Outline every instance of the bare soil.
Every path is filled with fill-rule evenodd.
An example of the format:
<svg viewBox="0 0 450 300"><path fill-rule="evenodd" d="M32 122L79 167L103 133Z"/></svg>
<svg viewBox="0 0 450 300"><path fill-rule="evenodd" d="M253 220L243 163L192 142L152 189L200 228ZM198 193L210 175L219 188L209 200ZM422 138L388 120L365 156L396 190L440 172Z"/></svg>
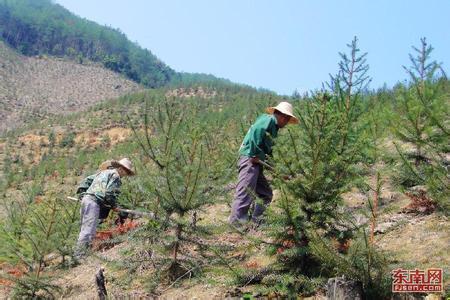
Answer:
<svg viewBox="0 0 450 300"><path fill-rule="evenodd" d="M54 114L65 114L86 109L94 104L130 93L143 89L138 84L125 78L118 74L90 62L77 63L73 61L42 56L38 57L28 57L19 54L0 41L0 133L13 129L30 121L42 119Z"/></svg>

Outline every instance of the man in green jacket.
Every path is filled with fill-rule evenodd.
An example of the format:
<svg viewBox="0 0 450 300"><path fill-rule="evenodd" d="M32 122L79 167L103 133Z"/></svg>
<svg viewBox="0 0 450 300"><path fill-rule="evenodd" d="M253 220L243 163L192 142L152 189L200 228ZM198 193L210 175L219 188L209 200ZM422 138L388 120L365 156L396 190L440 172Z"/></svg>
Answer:
<svg viewBox="0 0 450 300"><path fill-rule="evenodd" d="M124 158L119 161L111 161L108 168L86 178L82 181L76 192L82 197L81 208L81 226L76 248L75 255L80 258L84 255L86 248L90 247L92 241L95 236L98 220L106 218L111 208L116 210L117 204L117 199L120 193L121 179L126 176L131 176L135 174L133 170L131 161L127 158Z"/></svg>
<svg viewBox="0 0 450 300"><path fill-rule="evenodd" d="M263 166L261 162L265 162L268 156L272 156L273 139L277 137L278 130L284 127L288 124L297 124L298 120L293 114L293 109L291 104L287 102L281 102L275 107L270 107L266 109L267 113L260 116L250 128L245 137L239 150L240 158L238 162L238 167L239 173L237 186L229 220L230 223L238 225L247 222L249 218L248 212L251 205L255 200L253 195L257 196L263 200L263 205L255 203L253 212L251 218L252 222L258 223L267 205L271 202L273 194L271 189L263 173Z"/></svg>

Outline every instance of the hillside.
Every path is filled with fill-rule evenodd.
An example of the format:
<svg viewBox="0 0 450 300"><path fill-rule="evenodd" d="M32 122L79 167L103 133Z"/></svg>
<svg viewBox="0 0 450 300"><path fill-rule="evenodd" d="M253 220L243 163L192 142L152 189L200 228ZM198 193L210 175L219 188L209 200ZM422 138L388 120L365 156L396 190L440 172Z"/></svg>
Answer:
<svg viewBox="0 0 450 300"><path fill-rule="evenodd" d="M118 97L142 89L138 84L125 78L118 74L93 63L86 62L82 64L67 60L44 56L35 56L29 57L18 54L0 41L0 128L0 132L18 127L24 124L47 117L52 114L63 114L83 110L99 102Z"/></svg>
<svg viewBox="0 0 450 300"><path fill-rule="evenodd" d="M7 95L3 114L25 124L0 136L0 297L24 299L49 298L87 299L96 297L94 273L104 268L110 298L176 299L203 298L323 299L345 289L346 294L358 294L365 299L398 299L392 292L392 270L443 269L442 290L439 295L414 294L404 296L422 299L448 295L450 288L450 257L447 250L450 242L449 134L450 80L436 72L441 65L428 59L431 50L423 39L416 57L411 55L410 81L390 89L366 91L368 65L355 40L348 44L350 56L342 55L337 74L328 85L329 89L296 98L282 97L273 93L222 82L195 85L192 77L189 85L140 90L140 86L81 58L78 62L39 56L21 56L3 45L2 94ZM78 185L86 176L97 173L105 161L124 157L132 159L137 175L123 178L117 201L121 207L136 210L123 219L113 212L101 223L86 257L77 256L74 248L80 228L80 203L75 198ZM293 119L286 115L264 116L274 130L260 130L258 138L264 140L263 162L237 166L242 140L255 121L266 109L286 100L291 102L299 123L282 126ZM241 223L228 224L238 177L245 174L248 166L266 177L252 178L265 186L263 192L248 185L245 190L253 200L253 211L266 200L267 208L260 219L250 220L249 216ZM273 197L266 186L273 188Z"/></svg>
<svg viewBox="0 0 450 300"><path fill-rule="evenodd" d="M44 54L29 56L20 54L0 40L0 134L47 117L53 114L65 114L85 110L94 104L116 98L126 94L141 90L145 87L127 78L123 74L107 69L104 65L79 57L75 60L67 56L63 57L49 56ZM190 94L195 95L200 82L213 93L215 88L224 88L231 91L246 90L253 93L257 90L247 86L235 84L228 80L217 78L211 75L201 74L182 73L166 85L173 90L174 95Z"/></svg>
<svg viewBox="0 0 450 300"><path fill-rule="evenodd" d="M226 225L233 196L233 186L236 179L233 160L243 134L240 127L246 127L266 105L282 100L270 94L256 93L244 90L236 91L199 89L198 93L182 91L151 90L96 105L85 112L43 120L34 128L0 139L1 167L4 171L2 200L15 199L16 203L41 206L55 199L75 212L73 223L78 224L78 207L64 198L73 194L79 181L95 170L102 161L112 157L130 156L136 164L138 176L125 181L125 191L121 202L132 203L134 209L161 211L147 181L157 175L157 168L141 151L127 118L142 132L144 121L142 117L146 102L157 108L164 96L179 97L171 108L176 110L179 105L190 113L200 113L207 124L205 132L215 134L209 137L212 149L208 150L208 174L215 174L218 167L224 179L216 183L220 192L198 211L197 217L200 234L196 241L208 249L204 252L196 245L183 245L183 264L193 260L202 267L191 274L174 282L159 278L160 260L164 261L164 251L159 248L163 244L153 243L139 235L157 230L153 221L142 218L135 219L139 228L103 241L98 237L96 251L80 265L68 268L56 259L49 259L43 270L59 288L56 296L68 299L86 299L96 297L93 275L101 266L105 268L109 295L116 297L150 298L156 296L162 299L202 299L251 296L256 297L281 297L282 291L273 291L275 287L265 281L252 282L252 277L269 268L276 262L276 257L268 252L271 239L264 233L267 228L241 233ZM389 257L389 269L405 266L424 268L440 266L448 271L449 257L445 250L450 240L448 218L439 213L404 212L411 200L394 183L396 151L390 135L382 139L383 162L362 173L371 185L376 179L375 169L384 169L375 237L376 251ZM343 195L343 210L358 219L364 227L369 225L368 205L374 194L371 190L355 188ZM99 230L104 234L115 229L114 215ZM282 201L281 193L277 190L272 206L277 214ZM78 225L77 224L65 242L71 246L76 237ZM317 290L316 297L325 299L324 290ZM6 281L5 295L11 291L11 284ZM2 272L14 272L5 263ZM195 117L188 122L200 125ZM170 236L173 232L168 229L163 235ZM242 279L235 272L249 276ZM188 214L186 222L191 222L192 215ZM157 112L151 111L150 116L156 116ZM212 145L222 145L218 149Z"/></svg>

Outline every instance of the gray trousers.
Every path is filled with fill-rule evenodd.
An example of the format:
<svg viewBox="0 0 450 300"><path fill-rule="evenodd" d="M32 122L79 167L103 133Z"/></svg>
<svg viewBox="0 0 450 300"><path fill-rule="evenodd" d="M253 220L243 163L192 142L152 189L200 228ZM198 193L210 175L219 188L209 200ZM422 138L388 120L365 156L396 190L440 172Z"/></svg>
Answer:
<svg viewBox="0 0 450 300"><path fill-rule="evenodd" d="M80 212L81 216L81 227L77 243L77 248L84 247L89 247L92 241L95 236L99 217L100 207L97 203L95 196L89 195L85 195L82 200Z"/></svg>
<svg viewBox="0 0 450 300"><path fill-rule="evenodd" d="M254 204L254 209L251 217L252 221L258 222L266 207L271 202L273 195L272 190L263 174L263 166L259 164L253 164L248 157L242 156L238 162L238 168L239 174L238 179L238 183L236 187L235 197L231 209L231 214L229 218L229 222L232 223L237 221L242 222L247 222L249 219L248 211L253 202ZM256 201L255 196L262 199L263 204L262 205Z"/></svg>

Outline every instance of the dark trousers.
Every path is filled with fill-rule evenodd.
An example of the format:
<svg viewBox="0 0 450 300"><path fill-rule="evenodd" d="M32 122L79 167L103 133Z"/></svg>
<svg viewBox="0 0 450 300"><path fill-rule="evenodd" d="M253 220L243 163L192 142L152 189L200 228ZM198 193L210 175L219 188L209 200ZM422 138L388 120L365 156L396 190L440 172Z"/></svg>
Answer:
<svg viewBox="0 0 450 300"><path fill-rule="evenodd" d="M238 171L239 169L238 183L236 187L235 197L232 206L229 222L232 223L237 221L244 222L248 221L249 219L248 211L252 203L254 203L254 210L251 219L256 222L257 222L263 213L266 207L272 201L273 194L268 182L263 173L263 166L259 164L253 164L249 157L241 157L238 162ZM255 196L262 199L263 204L262 205L256 201Z"/></svg>

